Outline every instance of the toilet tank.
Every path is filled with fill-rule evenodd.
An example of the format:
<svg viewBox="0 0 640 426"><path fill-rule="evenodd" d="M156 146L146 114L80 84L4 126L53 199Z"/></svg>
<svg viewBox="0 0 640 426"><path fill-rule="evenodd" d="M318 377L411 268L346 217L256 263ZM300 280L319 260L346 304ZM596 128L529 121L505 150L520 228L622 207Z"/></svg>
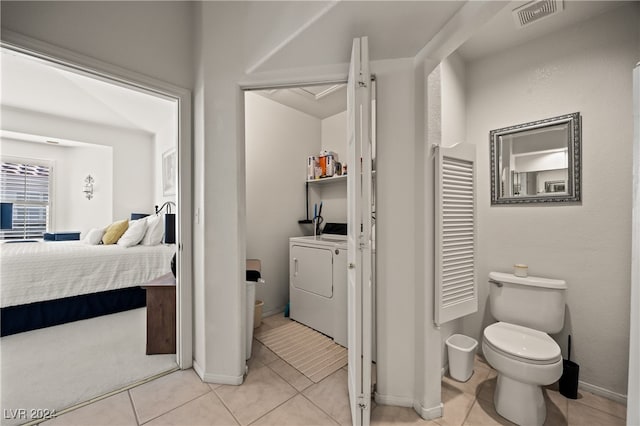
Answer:
<svg viewBox="0 0 640 426"><path fill-rule="evenodd" d="M548 333L557 333L562 329L564 322L567 283L563 280L559 280L537 277L517 277L512 274L496 272L490 272L489 276L490 296L490 309L494 318L500 321L523 326Z"/></svg>

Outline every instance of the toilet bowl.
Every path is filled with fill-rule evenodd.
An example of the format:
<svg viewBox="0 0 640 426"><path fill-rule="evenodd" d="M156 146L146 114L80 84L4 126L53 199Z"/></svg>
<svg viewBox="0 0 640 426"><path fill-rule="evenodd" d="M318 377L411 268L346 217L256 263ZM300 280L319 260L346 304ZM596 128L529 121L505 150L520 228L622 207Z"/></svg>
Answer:
<svg viewBox="0 0 640 426"><path fill-rule="evenodd" d="M498 373L497 383L494 398L495 409L500 415L520 425L542 425L546 417L546 407L541 387L554 383L559 379L562 373L562 358L559 346L546 333L513 324L498 322L486 328L484 332L483 345L483 353L488 362Z"/></svg>
<svg viewBox="0 0 640 426"><path fill-rule="evenodd" d="M494 404L498 414L519 425L542 425L546 417L546 406L541 387L554 383L561 377L563 367L562 356L559 346L547 333L557 333L562 329L564 321L564 311L567 287L565 281L534 277L517 277L512 274L493 272L489 273L490 290L490 304L492 315L499 321L485 328L483 337L482 350L487 361L498 373L497 381L494 397Z"/></svg>

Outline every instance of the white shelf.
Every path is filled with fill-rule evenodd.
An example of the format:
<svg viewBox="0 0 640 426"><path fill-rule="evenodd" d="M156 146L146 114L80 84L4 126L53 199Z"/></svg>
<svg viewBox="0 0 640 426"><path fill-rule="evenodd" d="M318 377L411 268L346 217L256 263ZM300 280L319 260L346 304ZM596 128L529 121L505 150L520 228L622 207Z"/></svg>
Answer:
<svg viewBox="0 0 640 426"><path fill-rule="evenodd" d="M338 182L346 182L347 176L346 174L344 175L335 176L323 178L311 180L307 180L307 183L314 185L320 185Z"/></svg>
<svg viewBox="0 0 640 426"><path fill-rule="evenodd" d="M316 185L320 185L332 183L337 182L346 182L347 178L347 173L342 175L329 177L311 180L309 180L305 181L309 184ZM373 170L372 173L372 177L375 177L377 171Z"/></svg>

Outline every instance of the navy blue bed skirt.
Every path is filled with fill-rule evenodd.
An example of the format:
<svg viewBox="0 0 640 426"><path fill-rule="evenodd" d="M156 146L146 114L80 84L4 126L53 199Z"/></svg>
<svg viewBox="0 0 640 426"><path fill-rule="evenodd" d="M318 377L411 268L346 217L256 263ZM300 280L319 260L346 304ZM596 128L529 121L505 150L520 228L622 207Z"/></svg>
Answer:
<svg viewBox="0 0 640 426"><path fill-rule="evenodd" d="M71 297L22 305L7 307L0 309L0 320L1 336L6 336L18 333L100 316L138 308L146 306L146 291L140 287L127 288Z"/></svg>

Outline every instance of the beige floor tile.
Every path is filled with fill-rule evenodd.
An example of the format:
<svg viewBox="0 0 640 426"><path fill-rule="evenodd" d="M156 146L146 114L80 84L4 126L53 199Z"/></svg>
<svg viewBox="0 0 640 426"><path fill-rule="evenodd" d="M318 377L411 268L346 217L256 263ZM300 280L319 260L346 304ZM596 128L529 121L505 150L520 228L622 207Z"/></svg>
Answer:
<svg viewBox="0 0 640 426"><path fill-rule="evenodd" d="M128 393L124 391L104 399L80 408L55 418L41 424L49 426L58 425L72 426L76 425L80 426L91 425L99 426L104 425L137 425L137 423L132 405Z"/></svg>
<svg viewBox="0 0 640 426"><path fill-rule="evenodd" d="M437 422L422 419L415 411L413 408L382 405L378 405L371 411L371 425L380 426L403 425L427 425L438 426Z"/></svg>
<svg viewBox="0 0 640 426"><path fill-rule="evenodd" d="M219 396L225 405L232 413L241 425L246 425L254 421L289 399L296 394L296 390L267 366L262 367L250 370L244 383L239 386L224 385L216 388L214 392Z"/></svg>
<svg viewBox="0 0 640 426"><path fill-rule="evenodd" d="M337 423L302 395L298 394L283 404L259 419L251 425L254 426L266 426L270 425L277 426L301 426L299 425L312 426L337 425Z"/></svg>
<svg viewBox="0 0 640 426"><path fill-rule="evenodd" d="M547 417L544 425L566 425L568 422L568 400L556 390L552 388L547 388L543 390L545 397L545 401L547 409Z"/></svg>
<svg viewBox="0 0 640 426"><path fill-rule="evenodd" d="M625 425L625 420L584 404L573 401L575 400L570 400L568 406L568 424L571 425L582 426L586 425L593 426L610 426Z"/></svg>
<svg viewBox="0 0 640 426"><path fill-rule="evenodd" d="M494 396L497 380L497 376L485 379L481 384L478 389L477 398L489 402L493 402Z"/></svg>
<svg viewBox="0 0 640 426"><path fill-rule="evenodd" d="M435 421L442 426L458 426L462 425L468 414L475 400L474 396L464 392L451 386L443 382L442 388L443 416Z"/></svg>
<svg viewBox="0 0 640 426"><path fill-rule="evenodd" d="M319 407L339 423L345 425L351 425L351 415L349 403L348 390L347 373L344 369L340 369L320 382L313 385L302 392L308 399Z"/></svg>
<svg viewBox="0 0 640 426"><path fill-rule="evenodd" d="M279 359L279 357L273 352L260 342L253 338L252 351L252 355L250 359L252 361L258 361L266 365Z"/></svg>
<svg viewBox="0 0 640 426"><path fill-rule="evenodd" d="M626 419L626 405L620 403L594 394L583 390L578 390L578 399L570 401L573 402L583 404L623 419Z"/></svg>
<svg viewBox="0 0 640 426"><path fill-rule="evenodd" d="M237 426L238 422L234 418L230 412L226 409L218 397L215 393L210 392L171 411L145 424L145 426L163 426L200 425L223 426Z"/></svg>
<svg viewBox="0 0 640 426"><path fill-rule="evenodd" d="M480 354L476 353L474 357L474 366L479 366L491 369L492 368L482 354Z"/></svg>
<svg viewBox="0 0 640 426"><path fill-rule="evenodd" d="M276 361L269 364L268 367L275 371L278 375L284 379L298 391L302 391L307 388L313 384L313 382L293 367L278 357Z"/></svg>
<svg viewBox="0 0 640 426"><path fill-rule="evenodd" d="M474 425L482 426L505 425L515 425L506 419L500 416L495 410L493 403L479 399L477 399L473 405L463 425L475 426Z"/></svg>
<svg viewBox="0 0 640 426"><path fill-rule="evenodd" d="M193 370L180 370L129 390L139 422L144 423L211 391L211 388L205 383L203 383Z"/></svg>
<svg viewBox="0 0 640 426"><path fill-rule="evenodd" d="M283 313L279 313L262 319L262 324L261 329L265 325L270 329L275 328L288 323L292 320L288 317L284 317Z"/></svg>
<svg viewBox="0 0 640 426"><path fill-rule="evenodd" d="M491 370L479 363L474 366L474 370L472 375L468 381L464 382L459 382L453 379L446 374L442 381L453 387L466 393L476 396L482 384L487 378Z"/></svg>

